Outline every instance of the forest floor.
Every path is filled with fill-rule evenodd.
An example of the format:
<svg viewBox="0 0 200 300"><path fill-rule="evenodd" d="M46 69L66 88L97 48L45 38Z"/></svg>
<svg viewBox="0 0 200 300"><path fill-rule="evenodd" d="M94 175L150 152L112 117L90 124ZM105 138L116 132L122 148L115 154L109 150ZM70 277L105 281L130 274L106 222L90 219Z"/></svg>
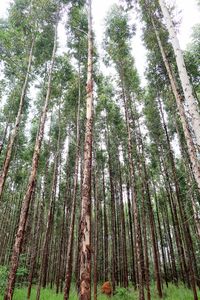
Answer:
<svg viewBox="0 0 200 300"><path fill-rule="evenodd" d="M168 288L164 288L164 293L163 299L168 300L193 300L193 296L192 291L182 286L181 285L178 289L175 285L170 284ZM99 288L98 296L98 300L106 300L110 299L117 300L137 300L138 296L137 292L135 292L133 288L129 288L128 291L122 288L119 288L117 294L111 298L107 298L106 296L101 294ZM41 300L63 300L63 294L56 295L54 291L50 289L46 289L41 291ZM27 290L26 288L22 289L16 289L15 292L13 300L27 300L26 296ZM78 298L75 289L73 289L70 294L70 300L77 300ZM159 299L156 295L155 289L156 288L152 287L152 293L151 291L152 299L152 300L156 300ZM31 300L35 300L36 293L36 289L34 288L33 287L31 296ZM0 300L3 300L3 296L0 295ZM200 298L200 292L198 292L199 300Z"/></svg>

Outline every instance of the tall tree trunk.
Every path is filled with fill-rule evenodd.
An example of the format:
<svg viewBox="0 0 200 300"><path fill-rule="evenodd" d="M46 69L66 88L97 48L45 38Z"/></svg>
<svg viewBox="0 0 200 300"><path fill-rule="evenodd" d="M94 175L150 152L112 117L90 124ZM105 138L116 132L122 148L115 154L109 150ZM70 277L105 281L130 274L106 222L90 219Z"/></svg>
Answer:
<svg viewBox="0 0 200 300"><path fill-rule="evenodd" d="M72 200L71 219L69 231L68 245L67 250L66 274L65 280L64 299L65 300L69 299L69 295L71 282L72 274L72 262L73 254L74 234L75 219L76 209L76 200L77 196L78 180L78 169L79 165L80 149L80 103L81 99L80 70L80 62L79 65L79 85L78 90L79 88L78 103L77 111L76 132L76 155L75 162L74 179L74 183Z"/></svg>
<svg viewBox="0 0 200 300"><path fill-rule="evenodd" d="M56 153L54 159L54 163L53 174L51 190L49 208L47 222L46 229L42 251L41 268L40 267L39 281L38 285L37 290L36 300L40 300L40 292L41 286L46 289L47 279L48 264L49 258L49 252L50 254L49 246L52 241L53 222L54 218L55 202L57 186L58 168L60 153L60 141L61 135L60 124L61 120L60 115L60 106L59 109L59 131L57 140Z"/></svg>
<svg viewBox="0 0 200 300"><path fill-rule="evenodd" d="M38 206L39 216L36 215L37 225L36 223L36 228L34 229L33 242L33 246L31 256L30 265L30 269L28 277L28 286L27 295L27 299L30 299L31 293L32 284L35 267L37 254L38 250L39 236L40 232L42 215L43 211L43 200L45 199L41 199L40 208L38 203Z"/></svg>
<svg viewBox="0 0 200 300"><path fill-rule="evenodd" d="M94 175L94 189L95 207L95 225L94 248L94 282L93 280L94 286L94 300L97 300L97 292L98 276L97 271L98 273L98 240L99 236L98 232L99 228L98 221L99 223L99 206L98 187L98 171L96 171Z"/></svg>
<svg viewBox="0 0 200 300"><path fill-rule="evenodd" d="M160 273L159 258L158 246L157 244L156 237L156 233L154 215L151 201L151 197L149 185L149 180L146 165L144 153L144 146L142 141L139 123L138 124L139 138L139 142L141 146L141 156L144 173L144 184L145 186L147 203L149 218L151 233L153 250L154 266L155 275L157 288L159 298L162 298L162 289Z"/></svg>
<svg viewBox="0 0 200 300"><path fill-rule="evenodd" d="M200 149L200 116L197 102L193 94L192 86L189 79L184 60L182 51L180 47L179 41L176 34L174 26L164 0L159 0L160 5L168 30L172 45L174 51L180 79L187 106L188 112L190 116L193 129L197 144L198 148L199 151Z"/></svg>
<svg viewBox="0 0 200 300"><path fill-rule="evenodd" d="M180 195L180 188L179 183L177 178L176 169L173 153L171 147L169 136L167 128L165 121L164 114L162 108L161 102L159 97L158 96L159 106L159 107L162 119L164 130L166 135L167 143L169 151L169 155L172 168L172 173L174 181L175 186L176 196L178 206L180 214L180 218L182 225L186 246L186 247L188 254L188 259L189 263L188 265L188 269L190 273L190 280L191 286L193 290L194 295L194 299L196 300L197 298L196 284L194 272L196 273L196 277L198 278L198 272L196 266L196 259L193 248L193 244L190 232L189 224L188 223L186 214Z"/></svg>
<svg viewBox="0 0 200 300"><path fill-rule="evenodd" d="M19 223L12 255L11 262L11 267L8 280L7 288L5 293L4 300L12 300L15 282L17 269L18 269L19 259L24 236L26 223L30 204L31 197L35 187L36 178L37 172L40 153L41 145L43 140L44 130L50 95L51 87L52 74L54 63L56 50L57 38L57 26L56 24L55 29L54 43L49 73L49 75L46 98L41 116L39 130L36 138L34 151L32 160L32 164L31 171L27 188L23 201L21 211Z"/></svg>
<svg viewBox="0 0 200 300"><path fill-rule="evenodd" d="M128 286L128 271L127 254L126 235L125 217L124 212L123 193L121 168L120 160L118 155L119 173L119 182L120 196L119 194L120 202L120 214L121 232L121 238L122 244L121 242L120 248L122 248L122 252L123 270L123 285L126 289Z"/></svg>
<svg viewBox="0 0 200 300"><path fill-rule="evenodd" d="M170 82L173 93L176 101L177 107L179 111L180 118L182 125L185 138L187 144L188 152L192 166L192 168L197 185L200 191L200 165L193 140L189 127L185 112L184 110L183 101L182 97L178 91L178 86L174 75L171 67L169 63L164 49L157 29L154 21L151 17L153 28L154 28L157 40L161 53L167 72Z"/></svg>
<svg viewBox="0 0 200 300"><path fill-rule="evenodd" d="M134 248L133 231L133 224L131 211L132 207L131 208L130 193L130 189L128 179L127 182L127 191L128 209L128 215L130 231L130 236L131 254L131 265L132 271L131 269L132 278L132 282L135 288L136 288L136 270L135 261Z"/></svg>
<svg viewBox="0 0 200 300"><path fill-rule="evenodd" d="M121 79L122 89L122 93L124 105L126 122L126 125L128 137L128 158L129 162L130 180L131 194L132 198L133 214L134 223L135 235L136 253L138 272L139 295L139 300L143 300L145 299L144 292L143 271L142 266L142 258L143 256L141 243L140 226L140 219L137 200L136 181L135 177L135 173L132 155L132 141L130 123L130 118L128 108L128 100L127 102L124 86L123 77L123 75Z"/></svg>
<svg viewBox="0 0 200 300"><path fill-rule="evenodd" d="M14 144L18 133L21 120L24 102L26 96L28 85L30 74L31 67L32 63L33 50L35 42L35 37L33 37L31 43L30 51L29 53L27 69L26 74L21 93L18 111L16 118L14 127L10 135L9 141L7 146L5 159L3 165L0 175L0 201L1 199L2 195L9 167Z"/></svg>
<svg viewBox="0 0 200 300"><path fill-rule="evenodd" d="M157 195L155 190L155 186L153 184L154 189L154 193L156 208L157 219L158 225L158 230L160 238L161 249L163 265L164 275L167 288L168 286L168 274L166 264L166 257L164 249L163 236L161 228L161 224L159 212L159 209ZM176 267L174 268L173 269L173 274L175 274L174 271L176 268ZM171 257L172 263L173 261ZM176 279L173 277L172 275L173 279ZM174 265L172 266L174 267Z"/></svg>
<svg viewBox="0 0 200 300"><path fill-rule="evenodd" d="M91 245L91 179L92 157L92 143L93 121L93 44L92 21L92 0L88 0L88 59L87 80L87 84L86 89L87 93L86 114L86 130L85 135L84 158L83 177L82 190L81 209L80 232L80 283L79 300L91 300L91 256L92 252Z"/></svg>
<svg viewBox="0 0 200 300"><path fill-rule="evenodd" d="M110 224L111 228L112 244L112 258L111 262L112 266L112 287L114 293L116 287L116 283L118 283L118 279L117 256L117 251L116 246L117 248L116 239L116 218L115 199L114 185L113 178L113 171L111 161L111 153L110 149L111 149L109 137L109 133L108 131L108 136L107 140L108 140L107 144L108 152L108 167L109 171L110 191L110 204L111 214L110 219L111 217Z"/></svg>
<svg viewBox="0 0 200 300"><path fill-rule="evenodd" d="M109 256L108 247L109 247L108 242L108 222L107 217L106 200L106 191L105 180L104 167L103 165L102 172L102 180L103 194L104 208L103 213L104 211L104 218L103 216L104 224L104 282L108 281L108 260Z"/></svg>
<svg viewBox="0 0 200 300"><path fill-rule="evenodd" d="M180 271L183 282L186 283L186 281L189 285L188 272L186 262L185 253L184 249L182 236L180 228L180 223L178 218L177 207L176 203L175 202L173 193L173 189L171 185L170 178L168 171L164 162L162 158L163 169L163 171L161 167L161 172L164 173L163 179L166 184L166 190L170 208L172 219L174 231L177 247L178 254L180 261Z"/></svg>
<svg viewBox="0 0 200 300"><path fill-rule="evenodd" d="M143 225L143 229L142 234L143 232L144 255L145 273L145 281L147 293L147 300L151 300L150 281L149 261L148 251L147 232L147 208L145 204L145 187L144 183L141 183L142 187L141 186L142 202L142 215ZM142 165L140 162L139 169L139 175L142 179Z"/></svg>

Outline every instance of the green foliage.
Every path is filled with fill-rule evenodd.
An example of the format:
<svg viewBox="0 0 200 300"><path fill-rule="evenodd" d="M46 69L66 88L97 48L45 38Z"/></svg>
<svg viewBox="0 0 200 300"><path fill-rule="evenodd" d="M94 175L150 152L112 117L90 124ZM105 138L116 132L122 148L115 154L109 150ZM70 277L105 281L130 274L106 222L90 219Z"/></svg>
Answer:
<svg viewBox="0 0 200 300"><path fill-rule="evenodd" d="M8 274L8 270L7 266L0 266L0 295L3 294L4 291L6 286Z"/></svg>
<svg viewBox="0 0 200 300"><path fill-rule="evenodd" d="M16 287L20 288L21 287L27 282L27 278L28 272L27 268L24 266L20 266L17 271ZM9 271L9 270L8 266L0 266L0 295L3 295L4 292L6 287ZM21 260L22 262L23 260L23 254Z"/></svg>
<svg viewBox="0 0 200 300"><path fill-rule="evenodd" d="M125 300L134 299L133 296L133 294L129 292L126 288L121 287L117 287L116 292L116 296L115 294L114 299L120 299Z"/></svg>
<svg viewBox="0 0 200 300"><path fill-rule="evenodd" d="M200 95L200 88L199 84L200 80L200 24L196 24L198 25L194 26L192 36L192 41L188 46L186 51L185 52L185 58L187 69L190 75L190 77L195 89L198 94L199 97Z"/></svg>
<svg viewBox="0 0 200 300"><path fill-rule="evenodd" d="M79 62L80 63L85 63L87 60L87 36L88 26L87 13L85 10L85 8L80 5L73 5L69 13L69 17L68 21L66 25L68 33L68 46L70 50L70 52Z"/></svg>

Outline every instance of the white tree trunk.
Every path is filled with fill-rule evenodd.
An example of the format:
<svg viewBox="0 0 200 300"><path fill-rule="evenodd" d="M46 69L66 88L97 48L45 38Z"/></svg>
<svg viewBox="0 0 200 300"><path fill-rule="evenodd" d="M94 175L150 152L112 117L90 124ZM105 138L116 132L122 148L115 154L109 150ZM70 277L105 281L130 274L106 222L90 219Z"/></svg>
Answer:
<svg viewBox="0 0 200 300"><path fill-rule="evenodd" d="M186 68L183 56L183 54L180 47L179 41L176 34L174 26L164 0L159 0L160 5L167 27L171 41L174 51L179 74L181 83L185 98L188 111L189 114L191 119L191 122L196 140L197 145L198 147L198 151L200 148L200 116L198 108L197 102L193 94L192 88Z"/></svg>
<svg viewBox="0 0 200 300"><path fill-rule="evenodd" d="M195 146L193 142L192 136L189 128L188 123L184 109L184 107L181 96L178 91L178 87L174 76L166 55L160 38L158 30L156 28L153 18L151 18L152 23L156 36L157 40L161 53L163 61L165 65L170 82L173 93L174 94L182 125L187 146L189 156L192 166L193 173L199 189L200 191L200 165L199 160L198 160Z"/></svg>

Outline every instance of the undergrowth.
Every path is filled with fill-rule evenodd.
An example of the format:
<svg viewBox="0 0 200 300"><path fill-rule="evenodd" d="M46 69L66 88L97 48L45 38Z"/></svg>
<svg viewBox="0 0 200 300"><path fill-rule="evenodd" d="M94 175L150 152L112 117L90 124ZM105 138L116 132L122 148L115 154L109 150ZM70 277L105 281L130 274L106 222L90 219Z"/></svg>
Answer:
<svg viewBox="0 0 200 300"><path fill-rule="evenodd" d="M192 291L186 288L182 285L178 287L170 283L168 288L164 287L163 294L163 299L166 300L193 300L193 296ZM117 293L111 298L107 298L107 296L101 294L99 289L98 295L98 299L101 300L106 300L110 299L117 300L137 300L138 298L138 294L131 286L129 289L119 288L117 289ZM41 296L40 300L63 300L63 294L60 294L56 295L55 291L50 289L42 289L41 292ZM26 300L27 290L26 288L22 288L18 289L15 289L13 300ZM75 288L72 288L71 291L70 296L70 300L78 300L77 294ZM156 290L154 286L153 288L152 286L151 291L152 300L157 300L159 299L156 294ZM36 298L36 289L37 288L33 287L31 295L31 300L35 300ZM0 295L0 300L3 300L3 295ZM200 299L200 292L198 292L198 295Z"/></svg>

